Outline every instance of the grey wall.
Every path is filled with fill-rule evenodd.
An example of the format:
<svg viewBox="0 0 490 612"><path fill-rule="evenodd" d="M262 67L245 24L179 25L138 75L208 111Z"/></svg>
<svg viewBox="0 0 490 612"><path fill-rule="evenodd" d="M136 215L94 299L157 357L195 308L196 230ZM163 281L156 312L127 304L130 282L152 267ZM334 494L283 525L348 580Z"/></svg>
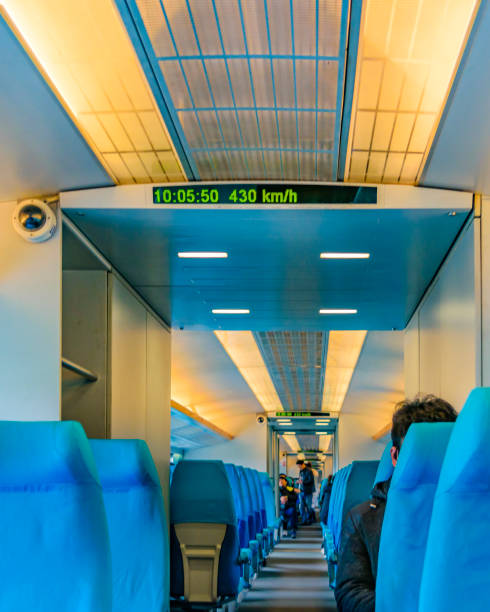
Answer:
<svg viewBox="0 0 490 612"><path fill-rule="evenodd" d="M107 271L64 270L63 275L63 322L62 351L64 357L96 373L98 377L97 382L88 382L81 377L67 370L63 369L62 386L62 420L75 420L81 422L89 438L105 438L107 434L107 356L108 314Z"/></svg>
<svg viewBox="0 0 490 612"><path fill-rule="evenodd" d="M137 298L116 278L111 275L110 288L110 370L111 374L110 393L110 438L141 438L147 442L158 470L167 505L169 492L170 432L170 333L160 324Z"/></svg>
<svg viewBox="0 0 490 612"><path fill-rule="evenodd" d="M2 202L0 206L0 419L23 420L56 420L60 419L61 387L60 361L61 355L61 223L53 238L46 242L38 244L28 243L13 230L11 219L16 202Z"/></svg>
<svg viewBox="0 0 490 612"><path fill-rule="evenodd" d="M460 410L470 390L481 383L480 356L480 219L476 218L465 229L450 253L439 273L412 319L405 333L405 376L406 394L411 397L417 393L433 393L446 399Z"/></svg>

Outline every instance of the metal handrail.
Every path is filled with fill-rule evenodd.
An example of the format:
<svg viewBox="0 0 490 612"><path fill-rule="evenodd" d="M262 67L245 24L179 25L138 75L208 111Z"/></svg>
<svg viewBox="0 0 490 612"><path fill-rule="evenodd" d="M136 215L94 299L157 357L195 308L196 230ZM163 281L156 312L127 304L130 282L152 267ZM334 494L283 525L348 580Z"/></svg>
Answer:
<svg viewBox="0 0 490 612"><path fill-rule="evenodd" d="M96 382L98 379L98 375L90 370L87 369L63 357L62 358L61 363L62 367L71 371L79 375L85 379L90 382Z"/></svg>

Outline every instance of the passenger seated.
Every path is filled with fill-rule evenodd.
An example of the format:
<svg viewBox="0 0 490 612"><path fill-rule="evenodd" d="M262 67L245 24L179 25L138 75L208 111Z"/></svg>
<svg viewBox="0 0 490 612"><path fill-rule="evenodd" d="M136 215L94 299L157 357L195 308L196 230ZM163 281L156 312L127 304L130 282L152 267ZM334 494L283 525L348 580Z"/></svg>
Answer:
<svg viewBox="0 0 490 612"><path fill-rule="evenodd" d="M375 589L380 538L387 496L391 479L376 484L373 490L371 499L353 508L346 517L342 529L335 594L339 612L375 612ZM401 446L411 424L417 422L454 422L458 414L447 401L430 395L410 401L406 400L397 405L393 417L391 434L392 442L391 454L393 465L396 465Z"/></svg>
<svg viewBox="0 0 490 612"><path fill-rule="evenodd" d="M292 486L288 485L288 481L285 475L281 474L279 480L279 486L281 509L281 517L283 522L284 536L289 535L292 539L296 539L297 521L297 499L298 493Z"/></svg>

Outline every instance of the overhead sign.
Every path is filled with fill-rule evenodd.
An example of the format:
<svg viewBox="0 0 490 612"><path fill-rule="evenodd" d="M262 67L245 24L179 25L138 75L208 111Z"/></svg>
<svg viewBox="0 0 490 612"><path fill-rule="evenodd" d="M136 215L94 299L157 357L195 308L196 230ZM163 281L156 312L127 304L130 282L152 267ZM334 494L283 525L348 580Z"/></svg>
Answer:
<svg viewBox="0 0 490 612"><path fill-rule="evenodd" d="M230 205L305 205L345 204L360 205L371 205L377 203L377 188L342 185L251 183L226 183L222 184L214 183L190 183L186 185L175 186L169 185L153 187L153 205L211 205L215 204Z"/></svg>
<svg viewBox="0 0 490 612"><path fill-rule="evenodd" d="M309 412L276 412L275 415L277 417L330 417L330 412L315 411Z"/></svg>

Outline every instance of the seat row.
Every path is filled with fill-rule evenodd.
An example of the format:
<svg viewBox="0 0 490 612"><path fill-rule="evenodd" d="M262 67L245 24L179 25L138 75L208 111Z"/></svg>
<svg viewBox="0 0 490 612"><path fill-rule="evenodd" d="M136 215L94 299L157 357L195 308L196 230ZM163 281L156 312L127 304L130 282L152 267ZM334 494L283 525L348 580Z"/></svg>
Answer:
<svg viewBox="0 0 490 612"><path fill-rule="evenodd" d="M347 514L353 507L369 498L379 465L379 461L355 461L337 472L333 482L329 505L328 520L327 524L321 522L323 538L323 548L328 565L330 586L334 589L337 561L343 520Z"/></svg>
<svg viewBox="0 0 490 612"><path fill-rule="evenodd" d="M171 594L174 605L202 604L223 605L236 600L243 589L250 587L254 576L279 538L279 527L273 490L268 474L244 467L211 460L183 460L178 463L174 471L171 488L170 546L171 554Z"/></svg>
<svg viewBox="0 0 490 612"><path fill-rule="evenodd" d="M0 591L0 609L17 611L98 612L145 610L159 612L167 610L169 585L168 534L160 481L148 447L142 440L88 440L81 426L73 422L3 422L0 427L0 573L2 580Z"/></svg>
<svg viewBox="0 0 490 612"><path fill-rule="evenodd" d="M389 491L381 535L376 590L376 610L382 612L396 608L401 612L448 612L456 611L475 612L488 609L490 600L490 520L490 388L477 388L471 392L455 423L416 423L411 425L402 446Z"/></svg>

